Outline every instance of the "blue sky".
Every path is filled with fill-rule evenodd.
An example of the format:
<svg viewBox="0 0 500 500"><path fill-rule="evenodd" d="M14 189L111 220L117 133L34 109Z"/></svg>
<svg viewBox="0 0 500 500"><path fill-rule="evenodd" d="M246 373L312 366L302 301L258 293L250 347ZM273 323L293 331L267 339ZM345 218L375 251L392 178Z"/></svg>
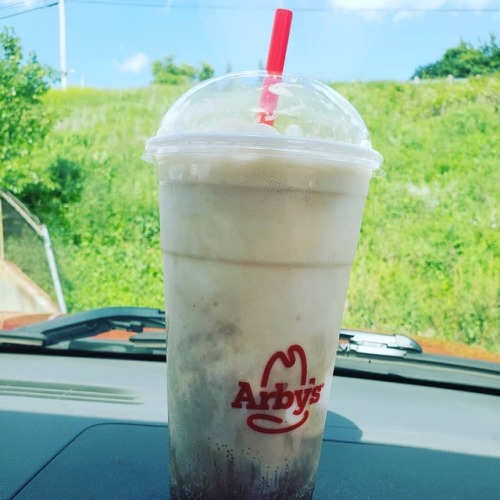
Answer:
<svg viewBox="0 0 500 500"><path fill-rule="evenodd" d="M218 74L224 74L229 64L232 70L254 69L266 60L270 32L275 8L288 8L295 11L285 69L290 72L329 81L380 80L403 80L409 78L417 66L438 60L447 48L454 46L462 39L476 45L489 39L490 32L500 38L500 0L199 0L66 0L68 84L101 87L132 87L148 85L152 80L151 61L172 53L179 64L184 62L197 66L203 59L213 66ZM26 52L34 50L43 63L59 68L59 16L57 0L0 0L0 17L14 16L0 20L0 25L14 27Z"/></svg>

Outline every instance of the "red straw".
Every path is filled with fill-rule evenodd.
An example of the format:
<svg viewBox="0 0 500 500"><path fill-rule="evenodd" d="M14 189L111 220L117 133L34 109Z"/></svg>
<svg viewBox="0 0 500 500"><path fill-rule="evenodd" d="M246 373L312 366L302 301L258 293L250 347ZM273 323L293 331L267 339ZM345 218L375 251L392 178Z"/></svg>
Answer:
<svg viewBox="0 0 500 500"><path fill-rule="evenodd" d="M265 78L260 104L262 110L259 114L259 121L272 126L274 123L274 116L279 96L269 91L270 86L281 81L281 76L283 71L292 19L293 12L286 9L277 9L275 13L274 23L271 37L266 68L268 74Z"/></svg>

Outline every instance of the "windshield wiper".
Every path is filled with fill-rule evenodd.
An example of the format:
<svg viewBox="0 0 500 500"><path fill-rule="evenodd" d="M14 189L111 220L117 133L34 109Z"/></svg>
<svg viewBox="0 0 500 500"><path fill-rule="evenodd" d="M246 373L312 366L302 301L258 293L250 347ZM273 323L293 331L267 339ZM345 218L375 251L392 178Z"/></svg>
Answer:
<svg viewBox="0 0 500 500"><path fill-rule="evenodd" d="M424 353L419 344L409 337L400 334L390 335L342 329L340 333L340 340L335 368L335 375L442 387L500 395L500 365L493 363ZM108 348L102 340L89 338L113 330L123 330L133 333L126 342L107 340L109 345L135 353L158 350L166 352L168 323L163 310L138 307L109 307L72 314L10 330L0 330L0 344L31 346L36 349L69 341L69 349L79 349L97 351Z"/></svg>
<svg viewBox="0 0 500 500"><path fill-rule="evenodd" d="M425 353L417 342L407 336L398 334L392 335L346 330L342 330L340 334L340 340L334 372L336 375L430 386L500 395L500 366L495 363L449 356Z"/></svg>
<svg viewBox="0 0 500 500"><path fill-rule="evenodd" d="M422 349L419 344L409 337L399 334L391 335L349 330L341 330L340 335L340 342L338 348L339 353L347 354L354 351L357 355L400 357L406 356L409 352L418 353L422 353ZM136 347L153 348L166 348L167 336L165 333L140 333L131 337L130 340Z"/></svg>
<svg viewBox="0 0 500 500"><path fill-rule="evenodd" d="M341 330L340 335L340 342L338 348L339 353L347 354L354 351L357 355L400 357L404 357L410 352L417 353L421 353L422 349L419 344L409 337L400 334L390 335L350 330ZM167 338L166 333L140 333L131 337L130 340L137 347L162 348L166 348Z"/></svg>
<svg viewBox="0 0 500 500"><path fill-rule="evenodd" d="M411 338L400 334L395 334L391 335L368 332L349 330L341 330L340 335L340 340L338 348L338 353L347 354L353 352L359 355L394 357L403 358L409 353L422 353L422 349L420 345Z"/></svg>
<svg viewBox="0 0 500 500"><path fill-rule="evenodd" d="M132 307L109 307L71 314L17 328L13 330L0 330L0 343L39 346L50 346L61 342L90 337L113 330L120 330L138 333L143 332L145 328L160 328L165 329L165 312L154 308Z"/></svg>

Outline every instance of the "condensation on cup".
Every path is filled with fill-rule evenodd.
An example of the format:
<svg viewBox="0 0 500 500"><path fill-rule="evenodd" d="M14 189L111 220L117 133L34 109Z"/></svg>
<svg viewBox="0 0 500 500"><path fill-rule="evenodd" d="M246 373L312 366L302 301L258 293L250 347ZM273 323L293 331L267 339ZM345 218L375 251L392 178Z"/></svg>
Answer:
<svg viewBox="0 0 500 500"><path fill-rule="evenodd" d="M167 359L170 489L171 498L223 499L311 498L314 488L341 320L351 267L354 258L370 179L380 171L382 158L371 146L368 130L356 110L336 92L321 83L285 74L268 89L279 97L272 127L257 120L265 72L232 73L200 84L181 97L165 115L157 135L147 142L144 158L157 164L158 170L162 254L164 258L165 298L169 324Z"/></svg>

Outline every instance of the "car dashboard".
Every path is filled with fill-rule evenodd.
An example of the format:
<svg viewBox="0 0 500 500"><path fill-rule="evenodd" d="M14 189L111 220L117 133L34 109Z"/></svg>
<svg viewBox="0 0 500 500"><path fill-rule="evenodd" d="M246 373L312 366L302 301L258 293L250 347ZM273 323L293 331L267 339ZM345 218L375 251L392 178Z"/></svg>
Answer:
<svg viewBox="0 0 500 500"><path fill-rule="evenodd" d="M10 353L0 355L0 499L168 498L168 443L166 368L165 360L106 356ZM500 498L500 398L492 394L334 374L314 499L414 499Z"/></svg>

